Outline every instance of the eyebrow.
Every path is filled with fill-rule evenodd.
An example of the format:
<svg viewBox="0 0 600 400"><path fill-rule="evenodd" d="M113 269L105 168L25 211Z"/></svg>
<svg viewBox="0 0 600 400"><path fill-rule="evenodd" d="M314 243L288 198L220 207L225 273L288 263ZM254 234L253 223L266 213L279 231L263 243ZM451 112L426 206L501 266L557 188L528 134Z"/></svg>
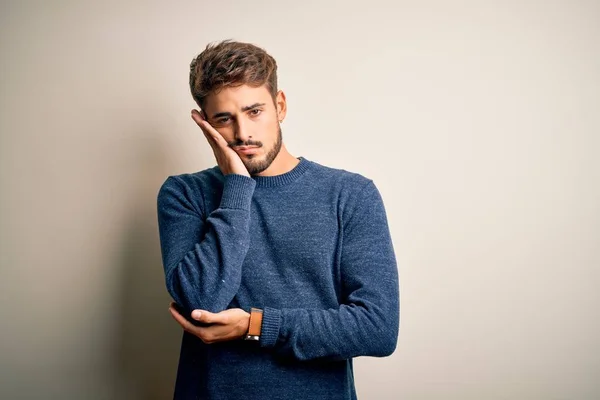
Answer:
<svg viewBox="0 0 600 400"><path fill-rule="evenodd" d="M254 103L254 104L247 106L242 107L240 111L245 112L261 106L263 106L267 103ZM212 118L214 119L226 116L231 116L233 115L229 112L221 112L213 115Z"/></svg>

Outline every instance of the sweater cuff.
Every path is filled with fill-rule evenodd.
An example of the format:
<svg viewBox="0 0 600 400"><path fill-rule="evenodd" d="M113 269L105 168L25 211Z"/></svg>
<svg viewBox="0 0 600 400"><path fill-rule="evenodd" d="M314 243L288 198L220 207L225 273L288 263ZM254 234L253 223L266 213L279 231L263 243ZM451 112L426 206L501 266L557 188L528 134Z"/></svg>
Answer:
<svg viewBox="0 0 600 400"><path fill-rule="evenodd" d="M220 208L229 208L250 210L251 203L256 184L256 181L250 177L238 174L227 174L224 178L224 182L222 195L220 203Z"/></svg>
<svg viewBox="0 0 600 400"><path fill-rule="evenodd" d="M276 344L280 329L281 323L281 310L276 309L268 307L264 307L263 311L263 315L261 328L261 332L259 342L261 347L272 347Z"/></svg>

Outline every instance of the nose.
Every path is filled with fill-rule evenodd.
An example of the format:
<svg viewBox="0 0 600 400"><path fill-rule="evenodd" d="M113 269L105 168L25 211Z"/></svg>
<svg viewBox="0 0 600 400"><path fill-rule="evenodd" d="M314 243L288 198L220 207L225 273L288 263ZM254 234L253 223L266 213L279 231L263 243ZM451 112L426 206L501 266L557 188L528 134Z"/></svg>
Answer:
<svg viewBox="0 0 600 400"><path fill-rule="evenodd" d="M239 142L243 142L244 143L251 138L250 132L250 128L249 124L245 121L243 121L243 118L239 118L236 125L234 135L235 135L235 139Z"/></svg>

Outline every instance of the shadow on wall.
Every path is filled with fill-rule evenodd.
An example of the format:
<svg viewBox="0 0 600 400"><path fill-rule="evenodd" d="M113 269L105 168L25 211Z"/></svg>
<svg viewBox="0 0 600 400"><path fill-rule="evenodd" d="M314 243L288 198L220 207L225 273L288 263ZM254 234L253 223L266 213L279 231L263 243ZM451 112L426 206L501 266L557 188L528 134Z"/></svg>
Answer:
<svg viewBox="0 0 600 400"><path fill-rule="evenodd" d="M181 329L168 313L170 297L166 291L161 255L156 212L156 197L160 186L166 178L165 172L164 151L159 140L145 140L136 151L143 151L141 165L136 166L137 176L132 176L135 189L131 190L130 209L119 259L121 275L118 291L120 298L115 302L119 316L116 324L114 366L115 381L124 393L124 398L147 400L172 398L182 333ZM161 135L140 135L156 139Z"/></svg>

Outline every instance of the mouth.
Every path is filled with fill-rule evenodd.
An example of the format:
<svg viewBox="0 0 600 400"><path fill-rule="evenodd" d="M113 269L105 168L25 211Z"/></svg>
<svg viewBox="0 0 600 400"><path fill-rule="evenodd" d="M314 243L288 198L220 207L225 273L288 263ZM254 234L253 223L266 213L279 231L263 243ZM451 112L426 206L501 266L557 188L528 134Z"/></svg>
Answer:
<svg viewBox="0 0 600 400"><path fill-rule="evenodd" d="M258 152L258 147L256 146L245 146L241 147L236 147L235 150L244 154L251 154L256 152L257 150Z"/></svg>

